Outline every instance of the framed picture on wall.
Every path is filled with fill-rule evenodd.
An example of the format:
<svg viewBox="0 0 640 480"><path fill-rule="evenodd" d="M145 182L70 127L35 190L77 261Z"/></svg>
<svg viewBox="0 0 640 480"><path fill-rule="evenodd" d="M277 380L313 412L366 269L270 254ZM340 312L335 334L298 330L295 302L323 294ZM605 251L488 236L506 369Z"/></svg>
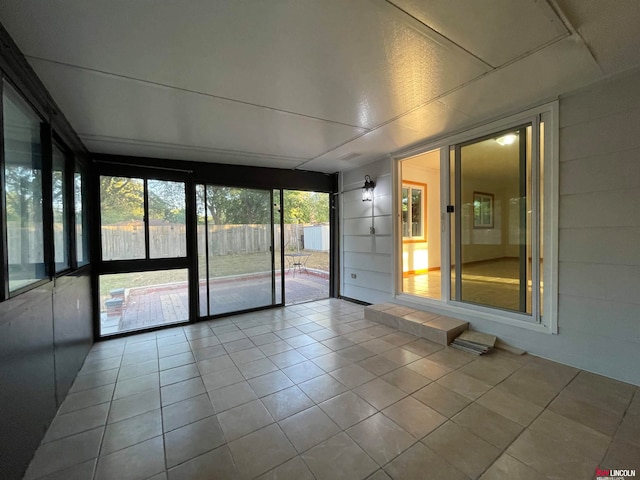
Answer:
<svg viewBox="0 0 640 480"><path fill-rule="evenodd" d="M473 194L473 229L494 229L494 195L489 193L475 192Z"/></svg>

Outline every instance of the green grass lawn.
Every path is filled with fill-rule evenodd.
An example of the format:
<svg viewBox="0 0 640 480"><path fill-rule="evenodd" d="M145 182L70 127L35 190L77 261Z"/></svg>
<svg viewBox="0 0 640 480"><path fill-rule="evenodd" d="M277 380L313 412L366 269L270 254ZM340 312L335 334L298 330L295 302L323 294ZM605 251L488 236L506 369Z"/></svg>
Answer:
<svg viewBox="0 0 640 480"><path fill-rule="evenodd" d="M101 303L111 296L109 292L114 289L161 285L169 283L186 282L188 274L186 269L175 270L127 273L104 275L100 277L100 297ZM259 253L226 255L212 257L210 264L210 276L214 278L270 271L271 265L271 259L269 251ZM310 268L329 272L329 252L311 252L306 264L307 268ZM206 278L206 269L205 256L199 256L199 275L201 279ZM275 270L278 270L278 263Z"/></svg>

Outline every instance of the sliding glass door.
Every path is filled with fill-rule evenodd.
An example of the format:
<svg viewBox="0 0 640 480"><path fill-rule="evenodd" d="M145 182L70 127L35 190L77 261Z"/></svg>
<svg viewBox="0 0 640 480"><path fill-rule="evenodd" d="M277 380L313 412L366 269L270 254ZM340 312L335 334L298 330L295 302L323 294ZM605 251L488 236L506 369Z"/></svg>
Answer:
<svg viewBox="0 0 640 480"><path fill-rule="evenodd" d="M276 288L276 263L280 268L280 255L275 256L274 192L267 190L208 185L198 185L196 189L198 217L198 240L200 291L200 317L211 316L269 306L281 303L281 288Z"/></svg>
<svg viewBox="0 0 640 480"><path fill-rule="evenodd" d="M531 125L525 125L487 137L456 145L454 149L454 183L455 223L452 234L452 300L532 315L532 286L539 273L531 259L538 255L533 242L534 223L538 216L532 216L536 202L534 197L531 162Z"/></svg>

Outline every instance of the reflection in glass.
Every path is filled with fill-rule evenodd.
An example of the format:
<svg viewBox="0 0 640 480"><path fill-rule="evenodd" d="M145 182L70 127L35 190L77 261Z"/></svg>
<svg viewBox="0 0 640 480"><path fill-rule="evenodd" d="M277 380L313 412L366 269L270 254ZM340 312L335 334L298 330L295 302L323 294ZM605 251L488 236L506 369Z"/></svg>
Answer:
<svg viewBox="0 0 640 480"><path fill-rule="evenodd" d="M150 258L186 257L185 188L184 182L175 182L155 180L148 180L147 185L148 192L149 230L149 250Z"/></svg>
<svg viewBox="0 0 640 480"><path fill-rule="evenodd" d="M66 159L64 154L55 144L53 147L52 170L52 197L54 237L55 264L56 272L67 269L70 265L68 255L68 227L66 215Z"/></svg>
<svg viewBox="0 0 640 480"><path fill-rule="evenodd" d="M4 158L5 190L4 194L7 222L6 230L9 283L9 291L12 292L46 277L44 258L42 213L42 164L40 130L40 120L14 89L8 83L3 83Z"/></svg>
<svg viewBox="0 0 640 480"><path fill-rule="evenodd" d="M461 275L458 297L461 301L526 313L531 313L531 268L529 260L531 253L531 199L530 130L524 127L506 133L497 139L492 138L463 145L459 149L460 207L458 221L461 228L459 235L460 247L460 264L456 273ZM498 141L507 136L513 140L507 143Z"/></svg>
<svg viewBox="0 0 640 480"><path fill-rule="evenodd" d="M124 273L101 275L99 279L100 335L104 336L123 332L188 321L189 317L189 305L188 294L189 286L187 269Z"/></svg>
<svg viewBox="0 0 640 480"><path fill-rule="evenodd" d="M85 200L83 195L84 183L83 184L84 176L81 171L76 170L74 174L74 203L75 217L76 239L76 256L78 267L89 263L88 252L88 243L87 212L83 205Z"/></svg>
<svg viewBox="0 0 640 480"><path fill-rule="evenodd" d="M144 198L144 180L136 178L100 176L100 185L101 226L102 246L102 260L138 259L145 258Z"/></svg>

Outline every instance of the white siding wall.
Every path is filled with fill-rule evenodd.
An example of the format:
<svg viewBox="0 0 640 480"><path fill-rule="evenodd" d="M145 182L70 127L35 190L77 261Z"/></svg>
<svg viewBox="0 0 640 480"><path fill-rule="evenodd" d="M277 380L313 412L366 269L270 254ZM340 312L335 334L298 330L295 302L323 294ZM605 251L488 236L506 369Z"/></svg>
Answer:
<svg viewBox="0 0 640 480"><path fill-rule="evenodd" d="M342 236L341 247L342 259L341 292L343 296L372 303L387 302L392 296L393 243L392 238L392 195L391 164L388 158L365 167L345 172L341 176L341 198ZM375 234L369 234L372 223L372 202L363 202L361 198L361 189L364 184L364 175L369 175L375 183L373 206L373 221L375 228Z"/></svg>
<svg viewBox="0 0 640 480"><path fill-rule="evenodd" d="M640 71L600 83L560 99L560 171L558 335L541 334L522 329L467 317L474 329L495 334L508 343L538 355L618 379L640 385ZM357 290L351 290L348 296L366 301L393 300L391 280L385 290L379 277L369 285L367 276L363 276ZM388 272L392 267L392 250L374 253L388 261ZM380 210L385 210L381 198L377 199ZM356 180L349 171L343 177ZM369 167L358 170L363 174Z"/></svg>

